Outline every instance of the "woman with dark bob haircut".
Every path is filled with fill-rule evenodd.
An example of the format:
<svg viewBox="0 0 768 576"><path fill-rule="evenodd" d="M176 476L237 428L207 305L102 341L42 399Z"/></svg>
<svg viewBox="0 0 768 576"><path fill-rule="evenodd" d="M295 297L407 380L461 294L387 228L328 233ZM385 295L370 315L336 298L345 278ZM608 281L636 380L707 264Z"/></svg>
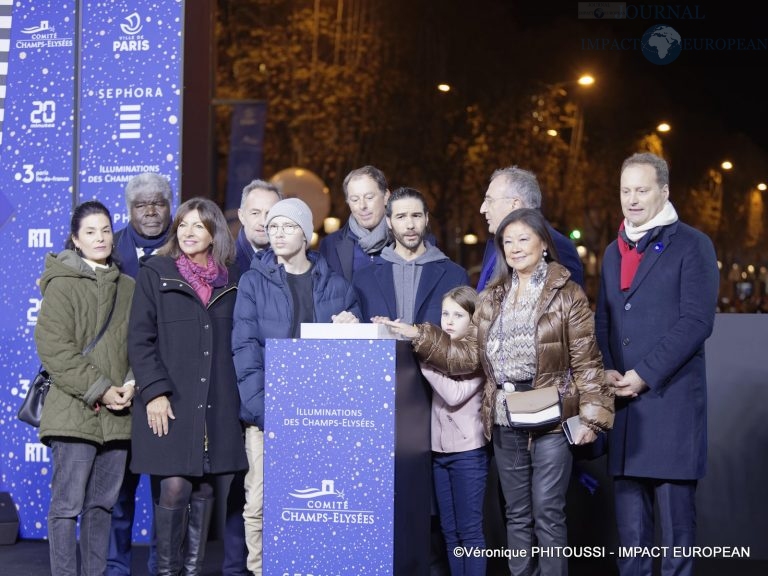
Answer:
<svg viewBox="0 0 768 576"><path fill-rule="evenodd" d="M510 558L508 564L512 576L533 574L535 561L542 576L565 576L568 570L567 557L532 557L532 546L563 547L567 545L565 505L572 464L572 453L560 423L534 428L512 425L507 414L507 394L555 386L563 404L562 420L578 415L578 424L573 434L573 444L587 444L595 440L598 433L612 427L614 413L613 390L606 385L601 355L596 343L593 314L583 290L570 279L570 272L556 261L555 247L539 210L523 208L512 211L498 226L495 238L497 261L495 276L480 295L473 319L477 329L477 340L464 342L442 338L439 344L449 350L431 357L443 361L437 368L460 374L470 372L481 364L486 377L482 398L481 415L485 437L492 441L506 507L507 548L527 552Z"/></svg>
<svg viewBox="0 0 768 576"><path fill-rule="evenodd" d="M154 507L158 575L201 574L213 504L214 476L244 470L247 466L239 417L239 400L231 348L231 333L238 278L237 267L234 263L234 243L223 214L215 203L205 198L192 198L180 206L171 226L167 243L140 267L131 315L128 344L129 356L135 369L137 396L133 417L132 472L150 474L154 485L159 486L159 498Z"/></svg>

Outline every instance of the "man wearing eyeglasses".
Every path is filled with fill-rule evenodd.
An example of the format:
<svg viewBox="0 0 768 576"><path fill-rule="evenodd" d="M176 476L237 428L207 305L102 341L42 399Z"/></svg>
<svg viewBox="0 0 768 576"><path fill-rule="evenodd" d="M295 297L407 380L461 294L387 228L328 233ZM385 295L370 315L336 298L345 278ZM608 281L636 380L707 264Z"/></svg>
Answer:
<svg viewBox="0 0 768 576"><path fill-rule="evenodd" d="M256 576L262 575L264 386L265 364L263 359L267 338L299 338L301 323L356 323L361 316L356 293L351 284L331 270L321 253L307 250L313 231L312 213L308 205L298 198L287 198L273 205L267 215L266 226L270 247L261 259L256 259L240 279L234 314L232 345L241 401L240 419L246 424L246 452L249 462L249 470L245 479L246 503L244 513L249 570Z"/></svg>
<svg viewBox="0 0 768 576"><path fill-rule="evenodd" d="M492 175L480 211L486 218L490 234L495 234L498 226L509 213L520 208L533 208L541 211L542 194L536 177L532 172L514 166L496 170ZM583 267L580 258L572 241L547 223L549 232L554 242L559 262L571 272L571 280L584 287ZM478 291L482 290L493 275L496 255L492 237L486 247L481 274L477 287Z"/></svg>
<svg viewBox="0 0 768 576"><path fill-rule="evenodd" d="M126 202L130 217L129 225L114 234L115 250L119 257L119 265L122 272L134 278L138 275L139 261L150 257L166 242L171 219L172 192L167 178L159 174L147 172L133 176L127 183L125 189ZM132 532L135 510L135 496L141 475L133 474L128 468L130 457L126 463L126 469L118 499L113 508L106 574L108 576L127 576L131 574L132 552ZM154 545L152 545L148 563L149 574L154 574Z"/></svg>
<svg viewBox="0 0 768 576"><path fill-rule="evenodd" d="M385 219L385 207L390 194L385 176L381 170L369 165L351 171L344 179L343 186L346 201L351 213L347 223L337 231L330 234L322 240L319 249L332 269L350 282L357 271L375 261L391 239Z"/></svg>

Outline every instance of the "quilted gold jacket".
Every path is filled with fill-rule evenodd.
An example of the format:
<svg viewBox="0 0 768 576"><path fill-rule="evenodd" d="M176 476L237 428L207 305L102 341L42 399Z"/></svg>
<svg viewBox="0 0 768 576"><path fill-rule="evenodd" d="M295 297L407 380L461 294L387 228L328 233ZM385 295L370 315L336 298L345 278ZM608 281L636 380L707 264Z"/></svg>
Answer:
<svg viewBox="0 0 768 576"><path fill-rule="evenodd" d="M594 317L586 296L580 287L569 279L570 273L561 264L549 263L543 289L535 312L537 363L533 387L559 386L563 400L563 419L578 413L584 423L603 430L611 429L614 416L614 401L612 389L606 385L601 355L595 338ZM481 364L486 376L482 402L482 415L485 437L491 439L497 383L485 348L488 332L499 312L509 286L499 286L482 291L472 322L477 326L476 336L454 341L439 330L421 329L414 345L426 363L452 375L472 373Z"/></svg>

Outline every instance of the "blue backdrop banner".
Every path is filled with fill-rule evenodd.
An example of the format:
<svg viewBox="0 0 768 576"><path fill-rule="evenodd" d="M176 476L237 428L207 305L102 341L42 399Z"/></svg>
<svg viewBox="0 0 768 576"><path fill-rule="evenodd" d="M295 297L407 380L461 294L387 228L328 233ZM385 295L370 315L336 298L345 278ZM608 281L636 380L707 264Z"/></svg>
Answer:
<svg viewBox="0 0 768 576"><path fill-rule="evenodd" d="M266 119L266 102L244 102L234 104L232 112L226 203L225 209L229 220L236 218L236 211L239 207L243 188L254 179L262 178L262 164L263 138Z"/></svg>
<svg viewBox="0 0 768 576"><path fill-rule="evenodd" d="M79 106L79 200L98 198L107 205L112 213L116 229L122 228L129 221L123 193L126 181L140 172L157 172L167 177L175 194L179 192L182 70L183 50L182 40L183 4L180 0L159 2L155 0L87 0L82 3L82 10ZM205 196L207 190L198 192Z"/></svg>
<svg viewBox="0 0 768 576"><path fill-rule="evenodd" d="M76 12L74 2L47 3L45 10L31 0L16 2L8 18L11 22L7 56L7 81L0 162L0 194L4 206L0 239L0 250L3 254L3 283L0 318L2 379L0 391L0 490L9 491L19 507L22 537L39 538L46 536L51 464L49 450L37 441L37 430L15 419L17 409L38 367L33 335L41 300L37 283L46 253L63 247L72 206L73 148L73 128L75 93L75 56Z"/></svg>
<svg viewBox="0 0 768 576"><path fill-rule="evenodd" d="M95 198L105 203L113 213L116 230L128 223L123 190L129 176L148 170L166 175L177 195L180 175L183 0L63 0L54 3L35 0L0 0L0 247L4 255L2 296L0 300L0 361L3 370L0 397L0 491L9 491L19 509L22 538L44 538L47 534L47 513L50 494L51 461L48 448L38 442L37 431L16 419L16 413L38 365L33 336L41 299L37 284L46 253L63 249L73 203ZM145 488L136 515L135 540L148 540L151 511Z"/></svg>

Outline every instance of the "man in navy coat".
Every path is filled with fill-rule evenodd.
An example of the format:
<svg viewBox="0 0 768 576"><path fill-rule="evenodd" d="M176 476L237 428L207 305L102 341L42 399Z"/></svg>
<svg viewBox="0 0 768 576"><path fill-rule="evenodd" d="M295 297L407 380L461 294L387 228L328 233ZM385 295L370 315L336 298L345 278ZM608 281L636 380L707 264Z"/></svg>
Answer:
<svg viewBox="0 0 768 576"><path fill-rule="evenodd" d="M348 282L352 282L355 273L376 260L391 239L385 219L385 207L390 194L385 176L382 171L373 166L368 165L353 170L344 178L343 187L346 201L350 209L351 214L346 224L340 229L326 236L320 243L319 250L332 270L345 278Z"/></svg>
<svg viewBox="0 0 768 576"><path fill-rule="evenodd" d="M542 195L536 176L530 171L513 166L497 170L492 174L480 211L487 219L490 234L494 236L497 227L508 214L519 208L530 208L541 210ZM571 272L571 280L584 287L583 267L577 251L572 241L547 223L548 230L554 242L559 261ZM478 291L482 290L493 275L496 255L492 237L486 246L480 278L477 287Z"/></svg>
<svg viewBox="0 0 768 576"><path fill-rule="evenodd" d="M645 153L627 157L621 168L620 199L624 216L617 238L605 251L595 327L608 378L616 393L616 414L614 427L609 436L608 472L614 477L615 505L620 546L654 546L654 504L658 505L662 546L670 547L661 562L662 575L693 575L693 560L688 557L675 557L672 546L691 547L695 542L695 493L698 479L704 477L707 457L706 384L704 345L713 328L720 278L713 244L707 236L680 221L669 199L669 173L666 161L656 155ZM639 556L617 559L621 576L652 575L652 557Z"/></svg>
<svg viewBox="0 0 768 576"><path fill-rule="evenodd" d="M382 316L408 323L429 322L440 325L443 295L454 287L468 284L468 276L464 269L450 260L443 252L425 240L429 218L425 200L419 191L411 188L397 188L390 196L386 205L386 222L396 242L383 249L381 258L355 275L353 283L360 299L363 321L368 321L375 316Z"/></svg>

